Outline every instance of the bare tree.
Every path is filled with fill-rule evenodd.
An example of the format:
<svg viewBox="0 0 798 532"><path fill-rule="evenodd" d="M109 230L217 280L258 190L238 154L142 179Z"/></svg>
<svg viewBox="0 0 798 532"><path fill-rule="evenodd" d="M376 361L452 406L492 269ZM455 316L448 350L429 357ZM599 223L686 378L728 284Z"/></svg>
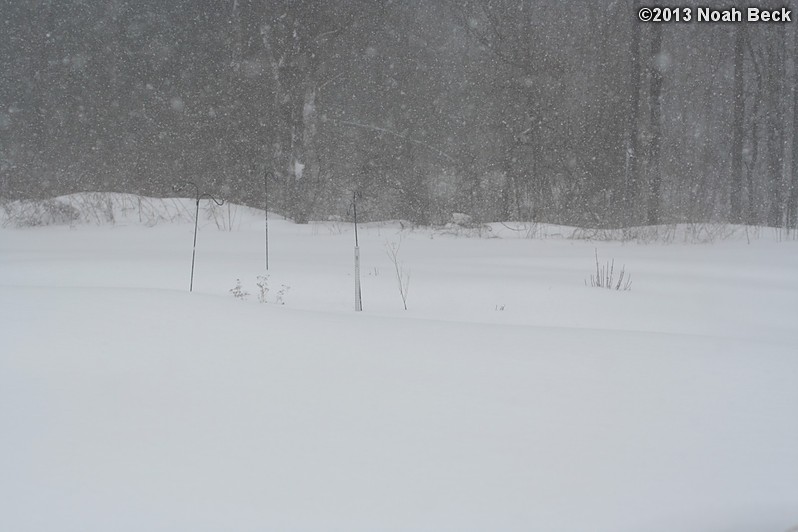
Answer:
<svg viewBox="0 0 798 532"><path fill-rule="evenodd" d="M386 251L388 256L393 264L397 282L397 286L403 303L404 310L407 310L407 300L409 291L410 277L410 272L405 270L399 254L402 242L401 237L399 242L394 242L386 243Z"/></svg>
<svg viewBox="0 0 798 532"><path fill-rule="evenodd" d="M636 210L636 202L639 188L641 161L639 150L640 120L640 93L642 82L642 73L640 57L641 25L637 19L633 19L629 55L630 83L629 87L630 101L628 124L628 141L625 170L626 180L623 191L625 201L624 209L628 217L628 221L634 224L636 218L633 214ZM638 0L633 0L633 10L636 14L640 4Z"/></svg>
<svg viewBox="0 0 798 532"><path fill-rule="evenodd" d="M789 187L789 193L787 205L787 225L789 228L798 229L798 28L794 27L793 30L794 37L793 54L793 67L792 90L793 104L792 139L792 150L791 179Z"/></svg>
<svg viewBox="0 0 798 532"><path fill-rule="evenodd" d="M654 24L651 29L652 35L650 65L650 82L649 93L651 140L649 151L649 166L647 171L649 184L648 209L648 224L655 225L660 223L660 196L662 181L661 154L662 136L662 119L661 114L663 81L662 24Z"/></svg>
<svg viewBox="0 0 798 532"><path fill-rule="evenodd" d="M733 137L731 149L731 185L729 189L729 195L730 211L729 218L732 223L741 223L744 219L742 206L743 194L743 147L745 114L744 69L745 33L746 25L739 24L735 27L734 68L734 86L733 119L732 133Z"/></svg>
<svg viewBox="0 0 798 532"><path fill-rule="evenodd" d="M784 161L785 157L784 126L783 85L784 71L784 39L785 33L783 25L768 28L767 41L767 74L766 81L768 118L767 123L767 173L769 204L767 218L768 226L779 227L783 224L783 203L782 189L784 177Z"/></svg>

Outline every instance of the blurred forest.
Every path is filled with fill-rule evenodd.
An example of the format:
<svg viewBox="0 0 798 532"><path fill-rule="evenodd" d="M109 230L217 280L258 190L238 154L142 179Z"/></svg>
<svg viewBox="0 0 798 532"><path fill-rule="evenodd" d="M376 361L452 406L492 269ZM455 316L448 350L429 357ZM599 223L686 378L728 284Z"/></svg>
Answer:
<svg viewBox="0 0 798 532"><path fill-rule="evenodd" d="M269 208L298 222L347 215L354 191L361 197L358 212L368 219L406 219L419 224L443 223L462 212L479 221L541 221L592 228L683 222L729 222L795 227L798 203L798 111L796 87L797 24L640 23L637 0L213 0L0 0L0 199L40 198L80 191L113 191L172 197L174 183L188 179L218 197L256 207L264 205L264 176L268 174Z"/></svg>

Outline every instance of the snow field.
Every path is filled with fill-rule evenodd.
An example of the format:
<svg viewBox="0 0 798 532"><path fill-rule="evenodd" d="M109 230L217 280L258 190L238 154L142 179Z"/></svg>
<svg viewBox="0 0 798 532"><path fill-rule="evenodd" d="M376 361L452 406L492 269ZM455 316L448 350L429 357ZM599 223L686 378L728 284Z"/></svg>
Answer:
<svg viewBox="0 0 798 532"><path fill-rule="evenodd" d="M263 271L263 221L252 211L231 232L203 219L198 240L194 294L187 293L193 224L187 222L146 227L122 219L117 225L0 230L0 511L4 529L21 531L388 530L711 531L786 530L798 522L798 243L735 239L711 245L643 245L551 239L528 240L494 229L503 238L459 238L424 229L402 232L396 224L374 224L360 228L364 313L353 313L352 226L332 222L299 226L272 219L269 304L257 303L255 280ZM620 293L583 285L595 267L594 248L602 261L613 258L633 276L632 291ZM401 241L400 258L411 277L408 311L403 310L385 244ZM238 277L251 296L242 302L228 294ZM273 298L282 284L289 286L281 306Z"/></svg>

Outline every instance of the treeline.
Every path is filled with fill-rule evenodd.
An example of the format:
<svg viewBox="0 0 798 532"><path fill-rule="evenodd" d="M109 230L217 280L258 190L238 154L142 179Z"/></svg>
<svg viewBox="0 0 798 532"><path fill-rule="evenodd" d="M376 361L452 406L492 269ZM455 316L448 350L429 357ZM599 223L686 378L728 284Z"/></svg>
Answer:
<svg viewBox="0 0 798 532"><path fill-rule="evenodd" d="M446 222L457 211L479 221L532 220L592 227L707 221L795 226L798 203L798 150L796 90L798 34L792 24L643 24L637 20L637 1L547 0L107 0L0 0L0 199L43 197L85 190L131 192L154 196L174 195L173 184L189 179L216 196L258 207L264 204L264 174L268 173L269 207L300 222L347 213L354 192L362 199L358 210L371 219L404 218L421 224Z"/></svg>

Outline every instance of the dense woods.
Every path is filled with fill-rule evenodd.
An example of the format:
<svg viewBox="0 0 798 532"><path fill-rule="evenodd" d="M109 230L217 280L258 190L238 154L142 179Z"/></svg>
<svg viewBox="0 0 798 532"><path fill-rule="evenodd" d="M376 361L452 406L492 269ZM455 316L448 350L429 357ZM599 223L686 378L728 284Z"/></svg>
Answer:
<svg viewBox="0 0 798 532"><path fill-rule="evenodd" d="M798 221L798 98L796 93L798 36L795 23L641 23L636 0L477 0L453 1L411 0L173 0L0 0L0 199L5 200L51 196L86 190L131 192L154 196L173 195L172 184L188 178L218 197L258 207L264 205L264 174L269 174L270 208L299 222L347 214L354 191L361 197L360 214L369 219L403 218L422 224L447 222L455 212L469 214L475 221L530 220L594 227L706 221L795 226Z"/></svg>

